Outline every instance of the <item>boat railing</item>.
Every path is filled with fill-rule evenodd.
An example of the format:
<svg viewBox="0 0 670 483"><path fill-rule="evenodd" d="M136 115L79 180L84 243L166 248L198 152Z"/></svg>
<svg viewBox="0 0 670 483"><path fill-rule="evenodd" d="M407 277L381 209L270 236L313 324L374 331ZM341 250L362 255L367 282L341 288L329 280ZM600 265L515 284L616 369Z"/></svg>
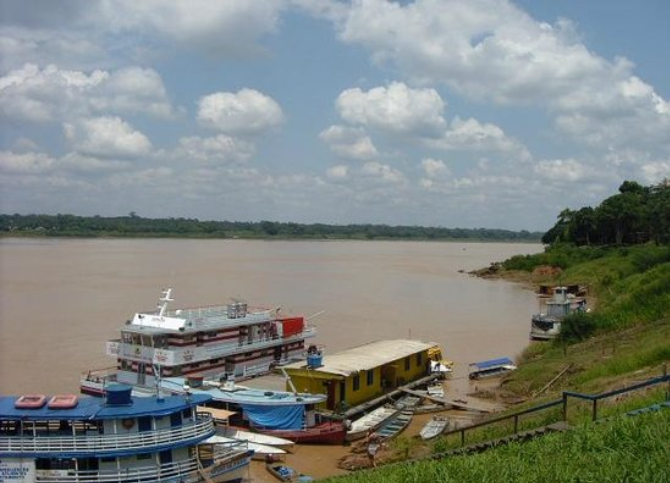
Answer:
<svg viewBox="0 0 670 483"><path fill-rule="evenodd" d="M212 416L207 413L198 413L196 422L169 429L118 434L105 434L62 436L46 436L42 434L35 435L31 434L17 437L0 437L0 452L13 453L89 453L112 452L130 449L149 449L172 443L195 441L214 434L214 425Z"/></svg>
<svg viewBox="0 0 670 483"><path fill-rule="evenodd" d="M158 466L151 466L128 468L121 470L79 470L46 471L42 472L37 470L38 481L48 483L106 483L131 482L164 482L185 481L194 482L202 480L198 477L199 463L195 456L181 461L162 464ZM215 453L214 466L227 462L219 460L219 455ZM227 452L223 457L229 459L231 453L242 454L242 450L233 452Z"/></svg>

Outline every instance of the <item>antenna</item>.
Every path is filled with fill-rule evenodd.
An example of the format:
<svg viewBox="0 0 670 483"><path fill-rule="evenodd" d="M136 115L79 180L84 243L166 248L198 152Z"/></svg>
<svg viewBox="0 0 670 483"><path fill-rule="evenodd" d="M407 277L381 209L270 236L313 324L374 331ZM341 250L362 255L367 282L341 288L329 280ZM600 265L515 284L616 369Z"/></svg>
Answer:
<svg viewBox="0 0 670 483"><path fill-rule="evenodd" d="M168 303L174 300L171 296L172 288L168 288L163 290L159 299L159 302L157 306L158 314L162 318L167 311Z"/></svg>

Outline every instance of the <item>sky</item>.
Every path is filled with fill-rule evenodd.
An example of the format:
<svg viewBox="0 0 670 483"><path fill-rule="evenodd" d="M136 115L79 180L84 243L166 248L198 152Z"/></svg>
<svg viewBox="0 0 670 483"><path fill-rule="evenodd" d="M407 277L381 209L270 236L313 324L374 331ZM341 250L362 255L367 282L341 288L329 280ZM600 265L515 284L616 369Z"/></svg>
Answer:
<svg viewBox="0 0 670 483"><path fill-rule="evenodd" d="M651 186L670 176L670 5L667 0L422 0L393 2L378 0L141 0L0 0L0 209L1 213L123 216L133 212L142 217L341 224L360 223L544 231L552 226L561 210L594 206L615 193L625 179Z"/></svg>

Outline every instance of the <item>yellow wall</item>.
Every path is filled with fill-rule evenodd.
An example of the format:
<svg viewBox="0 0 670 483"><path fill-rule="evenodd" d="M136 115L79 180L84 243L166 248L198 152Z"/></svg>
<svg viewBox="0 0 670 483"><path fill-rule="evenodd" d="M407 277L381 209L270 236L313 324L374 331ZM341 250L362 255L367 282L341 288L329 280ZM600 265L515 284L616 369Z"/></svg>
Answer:
<svg viewBox="0 0 670 483"><path fill-rule="evenodd" d="M406 369L405 357L372 369L373 375L372 385L368 385L368 371L362 371L358 373L359 379L358 388L354 391L355 375L351 375L346 377L319 371L318 369L309 370L305 368L295 369L286 369L294 385L299 392L308 392L318 394L328 394L328 383L334 386L332 392L334 397L330 405L337 408L342 400L350 407L357 405L380 396L385 392L382 383L382 374L386 375L388 380L383 382L390 388L394 388L420 378L427 374L428 364L428 350L418 353L421 355L419 360L416 353L409 356L409 368ZM341 384L344 380L344 399L341 393ZM327 404L322 404L321 408L326 408Z"/></svg>

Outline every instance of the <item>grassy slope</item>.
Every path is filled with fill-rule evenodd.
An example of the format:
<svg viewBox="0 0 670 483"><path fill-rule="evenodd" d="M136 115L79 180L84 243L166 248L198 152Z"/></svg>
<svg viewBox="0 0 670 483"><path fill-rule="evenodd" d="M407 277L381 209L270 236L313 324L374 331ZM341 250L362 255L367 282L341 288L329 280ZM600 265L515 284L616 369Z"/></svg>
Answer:
<svg viewBox="0 0 670 483"><path fill-rule="evenodd" d="M595 335L577 343L532 344L522 357L520 369L504 382L504 389L515 396L527 398L527 403L512 409L517 410L559 397L561 392L567 389L590 393L597 393L625 386L660 374L664 363L670 368L670 252L667 248L637 247L632 249L598 250L593 252L571 249L554 253L538 261L526 256L522 261L528 269L557 259L566 269L553 279L515 271L504 271L502 276L532 284L544 282L589 284L591 301L597 299L599 308L590 316L595 326ZM663 459L669 456L668 409L660 425L644 418L623 421L619 417L612 426L600 425L564 435L552 435L531 443L493 450L481 455L407 465L397 465L374 472L367 472L337 480L347 482L401 482L457 481L461 482L512 481L668 481ZM667 387L632 393L614 404L609 400L598 409L601 416L619 414L628 409L642 406L666 397ZM418 457L454 447L454 440L439 440L431 446L401 438L392 443L393 460L403 455ZM509 432L509 428L490 427L468 437L469 442L493 438ZM559 409L520 424L530 427L551 423L560 418ZM571 424L590 420L590 409L576 404L569 417ZM569 365L570 369L541 395L536 393Z"/></svg>
<svg viewBox="0 0 670 483"><path fill-rule="evenodd" d="M670 457L670 408L658 412L634 417L618 417L605 424L596 424L581 427L563 434L551 434L526 443L516 443L471 456L453 456L441 460L391 465L374 471L365 471L342 477L329 479L324 481L343 483L432 483L436 482L473 483L498 482L502 483L561 482L638 482L655 483L668 482L670 477L667 465Z"/></svg>

